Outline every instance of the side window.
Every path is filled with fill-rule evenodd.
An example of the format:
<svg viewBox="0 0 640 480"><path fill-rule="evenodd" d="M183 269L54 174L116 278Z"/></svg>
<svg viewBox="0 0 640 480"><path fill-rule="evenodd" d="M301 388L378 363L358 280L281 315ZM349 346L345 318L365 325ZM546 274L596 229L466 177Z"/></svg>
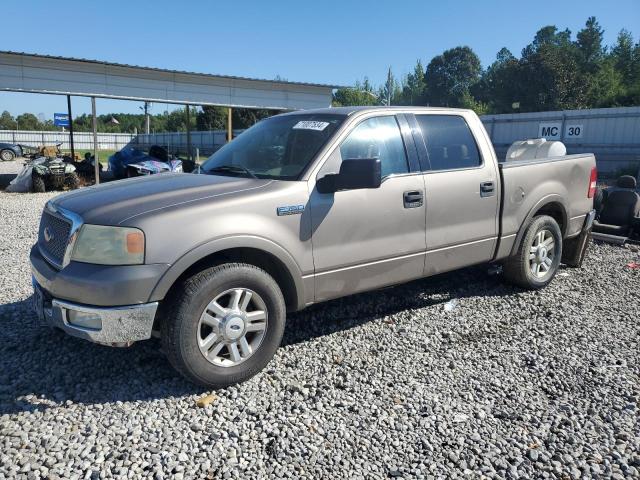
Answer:
<svg viewBox="0 0 640 480"><path fill-rule="evenodd" d="M342 143L339 148L342 160L349 159L379 158L381 163L381 169L383 177L393 174L409 172L408 164L405 150L399 127L394 116L384 116L371 118L360 123L348 136Z"/></svg>
<svg viewBox="0 0 640 480"><path fill-rule="evenodd" d="M463 117L454 115L416 115L417 121L422 131L426 146L432 171L433 170L458 169L480 166L482 162L475 140L466 122Z"/></svg>

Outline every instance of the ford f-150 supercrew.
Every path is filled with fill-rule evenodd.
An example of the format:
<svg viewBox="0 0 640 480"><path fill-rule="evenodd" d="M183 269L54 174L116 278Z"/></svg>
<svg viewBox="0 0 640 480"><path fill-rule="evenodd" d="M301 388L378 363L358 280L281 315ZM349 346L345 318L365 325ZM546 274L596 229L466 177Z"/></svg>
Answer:
<svg viewBox="0 0 640 480"><path fill-rule="evenodd" d="M103 344L123 346L158 335L172 365L192 382L217 388L246 380L267 365L281 342L287 313L319 302L482 263L502 263L505 279L530 290L546 286L554 277L561 261L571 266L580 266L590 237L596 176L594 155L588 154L499 162L481 121L472 111L440 108L342 108L285 113L259 122L212 155L196 174L168 174L124 180L64 194L48 202L43 212L37 243L31 251L35 307L40 318L72 335Z"/></svg>

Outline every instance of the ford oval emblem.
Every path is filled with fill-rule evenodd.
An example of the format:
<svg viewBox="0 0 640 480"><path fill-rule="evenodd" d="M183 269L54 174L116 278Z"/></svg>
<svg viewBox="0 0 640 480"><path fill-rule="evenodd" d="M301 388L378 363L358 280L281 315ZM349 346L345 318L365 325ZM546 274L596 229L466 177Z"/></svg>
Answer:
<svg viewBox="0 0 640 480"><path fill-rule="evenodd" d="M46 227L44 230L44 238L46 242L50 242L54 237L51 231L50 231L49 227Z"/></svg>

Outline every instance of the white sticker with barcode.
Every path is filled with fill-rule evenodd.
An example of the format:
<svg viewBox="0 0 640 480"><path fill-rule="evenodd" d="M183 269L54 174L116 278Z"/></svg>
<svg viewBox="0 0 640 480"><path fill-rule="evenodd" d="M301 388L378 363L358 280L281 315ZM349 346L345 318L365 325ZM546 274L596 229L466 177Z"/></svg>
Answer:
<svg viewBox="0 0 640 480"><path fill-rule="evenodd" d="M292 127L295 129L306 129L310 130L323 131L329 124L328 122L316 121L300 121Z"/></svg>

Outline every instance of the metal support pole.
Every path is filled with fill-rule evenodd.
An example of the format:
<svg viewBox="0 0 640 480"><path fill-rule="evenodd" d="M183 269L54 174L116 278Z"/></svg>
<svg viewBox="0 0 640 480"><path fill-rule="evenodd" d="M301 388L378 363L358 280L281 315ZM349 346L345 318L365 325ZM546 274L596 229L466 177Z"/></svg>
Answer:
<svg viewBox="0 0 640 480"><path fill-rule="evenodd" d="M71 157L75 162L75 151L74 147L73 128L73 121L71 105L71 96L67 94L67 102L69 122L69 133L70 143Z"/></svg>
<svg viewBox="0 0 640 480"><path fill-rule="evenodd" d="M92 111L93 134L94 152L94 158L95 180L96 185L100 183L99 166L98 150L97 131L97 127L96 104L95 97L91 97Z"/></svg>
<svg viewBox="0 0 640 480"><path fill-rule="evenodd" d="M227 119L227 141L229 142L233 139L232 118L232 108L228 106Z"/></svg>
<svg viewBox="0 0 640 480"><path fill-rule="evenodd" d="M192 147L191 136L190 113L190 106L186 104L186 118L187 146L187 158L192 161Z"/></svg>
<svg viewBox="0 0 640 480"><path fill-rule="evenodd" d="M144 105L145 123L145 132L148 136L150 132L150 119L148 110L149 108L149 102L144 101Z"/></svg>

